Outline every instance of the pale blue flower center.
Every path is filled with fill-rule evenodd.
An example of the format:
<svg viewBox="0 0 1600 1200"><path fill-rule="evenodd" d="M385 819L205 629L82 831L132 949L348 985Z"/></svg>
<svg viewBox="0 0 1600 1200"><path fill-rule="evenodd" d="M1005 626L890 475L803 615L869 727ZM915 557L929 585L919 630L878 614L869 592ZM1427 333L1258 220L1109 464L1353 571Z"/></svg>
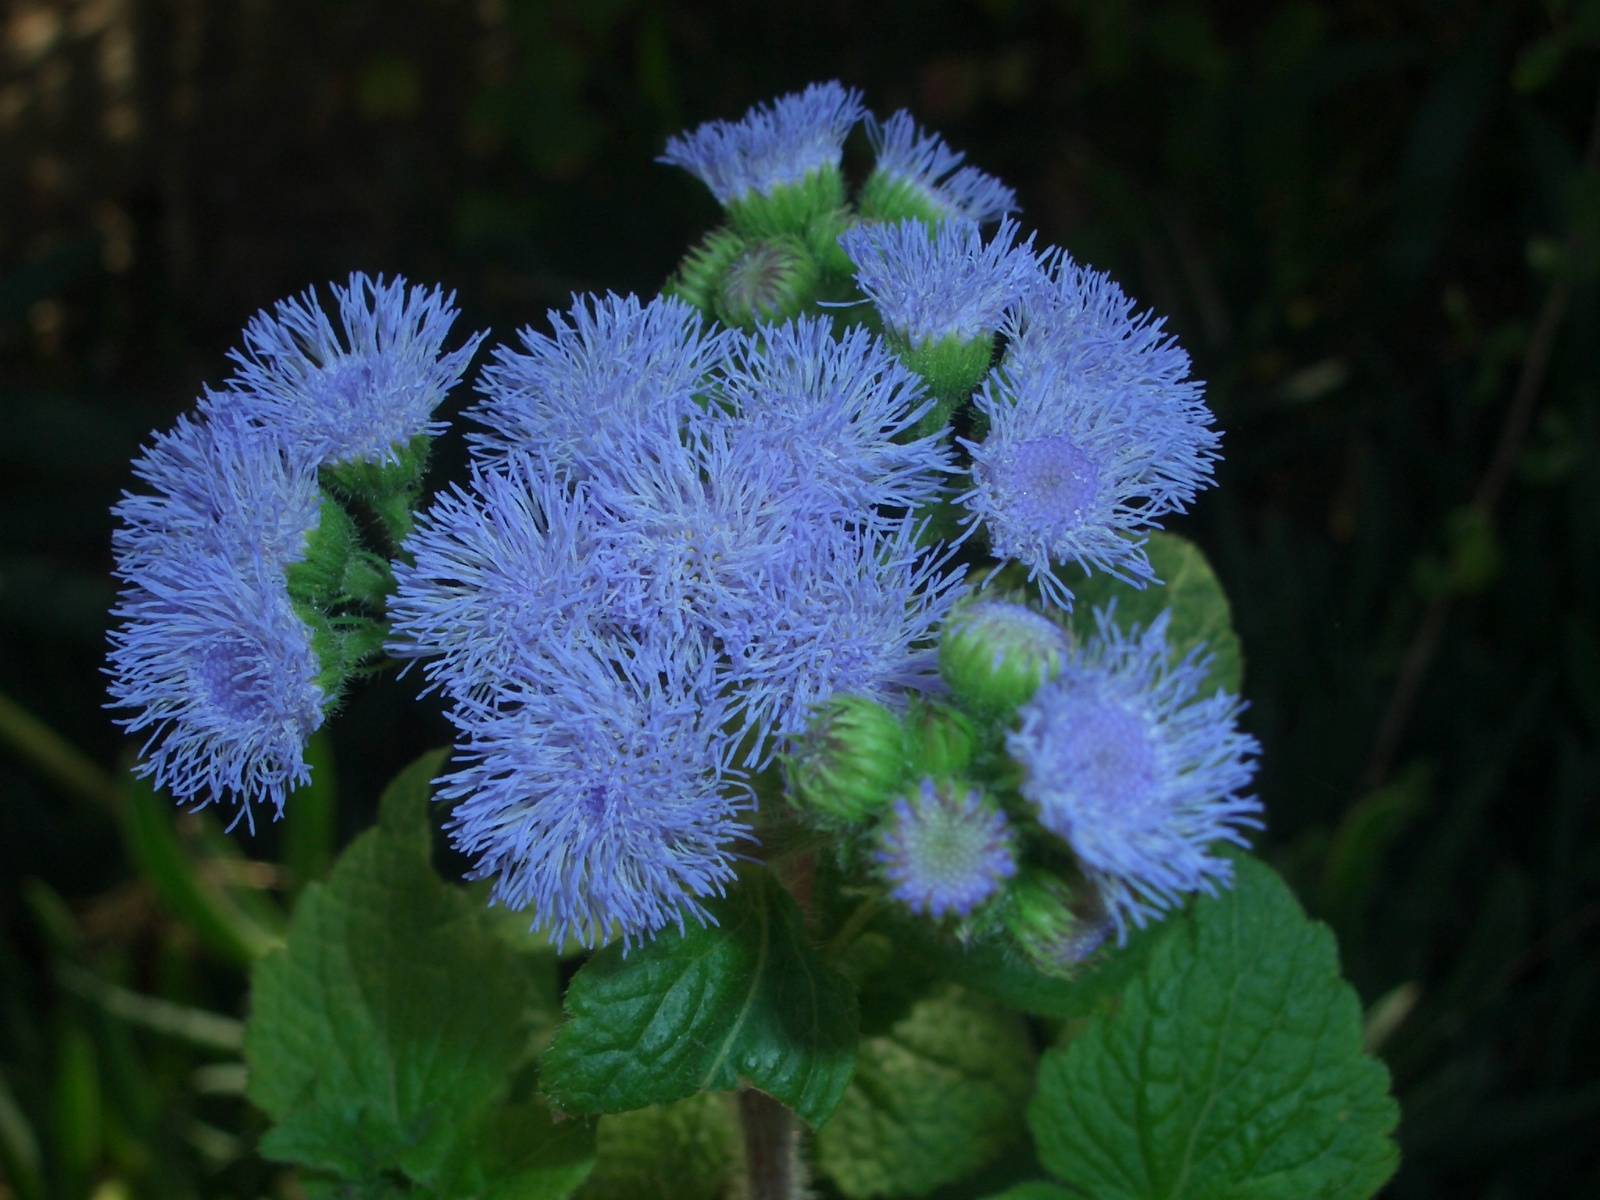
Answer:
<svg viewBox="0 0 1600 1200"><path fill-rule="evenodd" d="M192 678L203 704L231 722L248 722L267 709L267 699L253 648L245 641L238 639L218 639L204 645L197 650L192 671Z"/></svg>
<svg viewBox="0 0 1600 1200"><path fill-rule="evenodd" d="M1064 434L1022 442L997 459L989 469L998 509L1006 513L1009 521L1021 527L1055 531L1078 528L1090 519L1100 486L1101 471L1093 458Z"/></svg>
<svg viewBox="0 0 1600 1200"><path fill-rule="evenodd" d="M1113 828L1130 833L1160 826L1165 814L1158 801L1156 748L1146 721L1137 714L1114 704L1094 703L1074 707L1062 733L1061 749L1055 760L1074 799L1073 821L1093 827Z"/></svg>

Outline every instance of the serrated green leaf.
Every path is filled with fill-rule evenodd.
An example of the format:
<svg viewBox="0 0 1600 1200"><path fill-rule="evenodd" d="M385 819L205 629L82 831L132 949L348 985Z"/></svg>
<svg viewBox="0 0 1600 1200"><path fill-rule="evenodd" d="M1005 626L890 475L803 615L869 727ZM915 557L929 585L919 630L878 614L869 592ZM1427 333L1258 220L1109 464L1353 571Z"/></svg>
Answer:
<svg viewBox="0 0 1600 1200"><path fill-rule="evenodd" d="M854 1077L831 1121L817 1134L817 1165L846 1196L854 1200L882 1196L919 1195L966 1177L1016 1143L1022 1134L1024 1108L1032 1085L1034 1056L1024 1019L992 1001L948 985L920 1002L887 1034L862 1041Z"/></svg>
<svg viewBox="0 0 1600 1200"><path fill-rule="evenodd" d="M284 949L259 961L252 976L252 1010L245 1037L249 1097L278 1122L261 1141L262 1154L375 1186L398 1173L424 1188L462 1196L563 1196L583 1178L569 1132L554 1134L543 1110L505 1103L512 1075L531 1054L526 964L492 929L477 903L431 871L425 808L429 781L441 762L437 753L425 756L400 775L384 795L381 824L352 843L325 884L310 884L295 910Z"/></svg>
<svg viewBox="0 0 1600 1200"><path fill-rule="evenodd" d="M565 999L568 1017L543 1059L542 1084L559 1105L571 1112L613 1113L681 1099L700 1091L732 1089L745 1081L785 1103L815 1127L828 1118L849 1080L857 1039L857 1011L853 990L844 978L822 965L810 947L795 902L768 873L748 874L732 895L709 906L717 924L669 931L627 954L616 944L600 952L574 976Z"/></svg>
<svg viewBox="0 0 1600 1200"><path fill-rule="evenodd" d="M547 1106L537 1097L498 1107L483 1115L474 1128L457 1139L455 1151L431 1180L431 1190L443 1200L562 1200L583 1183L595 1163L596 1123L588 1120L555 1120Z"/></svg>
<svg viewBox="0 0 1600 1200"><path fill-rule="evenodd" d="M1231 1196L1261 1200L1355 1200L1372 1195L1393 1172L1398 1157L1390 1135L1398 1119L1384 1066L1361 1052L1361 1011L1354 991L1341 980L1331 932L1308 919L1285 885L1265 865L1240 857L1234 889L1198 902L1190 914L1174 919L1115 1011L1096 1016L1069 1045L1047 1052L1028 1117L1042 1161L1062 1182L1100 1200L1219 1200Z"/></svg>
<svg viewBox="0 0 1600 1200"><path fill-rule="evenodd" d="M1148 536L1147 553L1162 585L1137 589L1099 572L1072 582L1074 597L1072 625L1081 635L1093 631L1092 610L1115 600L1117 624L1146 626L1165 610L1170 608L1169 644L1179 656L1197 644L1204 644L1214 657L1205 692L1218 687L1237 694L1242 684L1242 651L1233 627L1228 599L1203 553L1192 543L1176 535L1156 531Z"/></svg>
<svg viewBox="0 0 1600 1200"><path fill-rule="evenodd" d="M599 1120L596 1168L577 1195L578 1200L719 1200L728 1195L740 1162L740 1132L728 1096L704 1092L676 1103L605 1116Z"/></svg>

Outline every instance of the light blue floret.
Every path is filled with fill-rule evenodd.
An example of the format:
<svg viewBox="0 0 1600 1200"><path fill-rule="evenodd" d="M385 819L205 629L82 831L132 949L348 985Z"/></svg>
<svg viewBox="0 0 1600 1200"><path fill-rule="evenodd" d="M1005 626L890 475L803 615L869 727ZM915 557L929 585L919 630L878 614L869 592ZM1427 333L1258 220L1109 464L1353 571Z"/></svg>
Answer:
<svg viewBox="0 0 1600 1200"><path fill-rule="evenodd" d="M917 376L902 365L882 341L859 326L837 336L828 317L809 317L762 329L735 341L721 393L734 414L735 436L740 445L766 457L775 471L789 473L796 487L819 486L833 498L848 519L872 524L883 518L882 509L907 509L927 504L943 491L954 468L945 439L936 435L913 439L909 433L934 404Z"/></svg>
<svg viewBox="0 0 1600 1200"><path fill-rule="evenodd" d="M231 353L237 369L223 391L207 394L205 411L235 407L259 427L280 438L294 455L320 465L392 462L414 438L435 435L445 427L433 418L437 408L465 371L484 334L476 334L457 350L446 352L443 345L457 316L453 294L354 272L345 286L330 285L339 311L337 328L311 289L256 315L245 328L242 348Z"/></svg>
<svg viewBox="0 0 1600 1200"><path fill-rule="evenodd" d="M723 360L730 334L706 328L699 312L679 299L659 297L643 304L636 296L575 295L567 313L549 312L550 335L525 328L519 332L521 350L498 346L477 385L483 399L468 413L483 429L467 435L475 456L484 462L502 462L510 456L534 451L562 472L584 475L613 454L612 442L637 430L648 436L670 437L695 411L695 395L704 389L707 374Z"/></svg>
<svg viewBox="0 0 1600 1200"><path fill-rule="evenodd" d="M827 81L752 107L738 122L711 120L687 134L672 137L658 161L683 168L702 180L725 207L753 194L770 195L776 188L797 184L813 171L838 168L844 141L863 113L860 91Z"/></svg>
<svg viewBox="0 0 1600 1200"><path fill-rule="evenodd" d="M455 802L448 826L455 847L475 860L473 877L493 880L492 899L515 910L531 909L533 928L592 947L618 933L629 942L646 939L666 926L710 919L702 902L728 887L747 828L740 818L754 803L743 779L730 765L732 748L724 731L726 715L712 667L648 642L621 642L577 647L555 658L529 658L499 682L495 706L460 706L452 717L461 731L455 769L440 780L440 797Z"/></svg>
<svg viewBox="0 0 1600 1200"><path fill-rule="evenodd" d="M882 826L875 858L890 885L890 895L916 913L937 919L947 916L965 917L996 894L1017 869L1014 838L1004 813L976 788L924 778L913 793L896 800Z"/></svg>
<svg viewBox="0 0 1600 1200"><path fill-rule="evenodd" d="M1254 776L1258 742L1239 730L1240 698L1219 690L1207 698L1199 695L1211 661L1199 647L1179 659L1169 653L1167 612L1143 630L1120 630L1108 609L1095 611L1096 636L1079 645L1056 679L1044 685L1021 711L1019 727L1007 737L1008 753L1024 770L1022 793L1033 805L1041 824L1068 844L1099 891L1120 938L1179 904L1186 894L1225 887L1231 882L1231 862L1209 853L1215 842L1246 846L1245 830L1261 828L1259 800L1245 794Z"/></svg>
<svg viewBox="0 0 1600 1200"><path fill-rule="evenodd" d="M881 125L870 115L865 126L877 154L876 168L894 182L914 189L931 209L947 217L961 217L984 224L1018 210L1015 192L999 180L971 166L962 166L966 155L949 147L937 134L922 132L909 112L900 109Z"/></svg>
<svg viewBox="0 0 1600 1200"><path fill-rule="evenodd" d="M1018 225L1005 219L986 244L977 222L963 218L944 221L931 230L919 220L856 225L840 237L840 243L856 267L856 282L882 314L885 324L916 348L951 337L964 342L992 336L1025 293L1039 286L1044 278L1040 260L1033 250L1033 236L1017 245Z"/></svg>

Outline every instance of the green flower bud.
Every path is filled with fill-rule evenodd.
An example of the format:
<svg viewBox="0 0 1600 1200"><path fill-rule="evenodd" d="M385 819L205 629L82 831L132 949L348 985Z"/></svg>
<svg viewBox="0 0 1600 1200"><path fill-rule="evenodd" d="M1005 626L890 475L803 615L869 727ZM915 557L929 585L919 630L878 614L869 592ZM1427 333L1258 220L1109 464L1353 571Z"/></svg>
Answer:
<svg viewBox="0 0 1600 1200"><path fill-rule="evenodd" d="M1069 636L1061 626L1019 603L997 599L977 599L958 609L946 622L940 641L940 667L942 676L958 700L973 713L988 717L1008 717L1034 694L1042 682L1057 675L1070 649Z"/></svg>
<svg viewBox="0 0 1600 1200"><path fill-rule="evenodd" d="M1039 871L1028 871L1018 876L1008 889L1003 912L1003 928L1035 968L1050 974L1069 977L1104 944L1112 926L1092 894L1082 901L1064 881Z"/></svg>
<svg viewBox="0 0 1600 1200"><path fill-rule="evenodd" d="M961 775L971 763L979 741L977 727L968 717L955 708L940 703L914 700L906 721L909 745L908 749L914 770L919 775L940 777Z"/></svg>
<svg viewBox="0 0 1600 1200"><path fill-rule="evenodd" d="M713 231L685 255L673 277L663 288L664 294L682 299L708 316L714 315L714 307L721 282L731 266L746 249L745 238L725 227Z"/></svg>
<svg viewBox="0 0 1600 1200"><path fill-rule="evenodd" d="M857 697L845 696L831 700L817 709L795 752L784 759L790 800L827 823L857 824L883 808L900 787L907 774L905 731L899 719L880 703Z"/></svg>
<svg viewBox="0 0 1600 1200"><path fill-rule="evenodd" d="M798 315L815 299L820 273L817 262L800 239L789 236L780 236L749 243L729 265L718 284L714 304L716 315L729 326L751 328L760 322L781 320Z"/></svg>

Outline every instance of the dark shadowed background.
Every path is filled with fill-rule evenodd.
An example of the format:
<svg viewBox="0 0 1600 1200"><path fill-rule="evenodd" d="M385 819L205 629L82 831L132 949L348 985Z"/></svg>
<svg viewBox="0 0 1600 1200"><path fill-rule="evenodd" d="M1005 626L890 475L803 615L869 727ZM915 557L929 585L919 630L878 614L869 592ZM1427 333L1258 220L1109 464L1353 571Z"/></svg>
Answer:
<svg viewBox="0 0 1600 1200"><path fill-rule="evenodd" d="M654 291L717 211L701 184L652 161L668 134L824 77L861 87L878 113L904 106L1019 191L1026 221L1163 313L1192 355L1226 435L1220 482L1176 528L1204 545L1230 593L1247 657L1248 725L1264 742L1265 852L1334 929L1403 1105L1401 1197L1527 1197L1600 1191L1593 1132L1600 1118L1600 549L1597 94L1600 4L1198 2L724 5L312 2L306 0L13 0L0 11L0 927L0 1181L35 1146L41 1190L0 1182L0 1196L102 1196L283 1195L280 1174L252 1154L258 1127L214 1051L117 1004L130 992L236 1016L244 975L175 901L119 775L129 750L101 706L111 507L141 440L191 405L257 307L360 267L458 288L466 325L505 338L578 290ZM340 842L369 823L380 783L447 728L392 678L360 692L334 728ZM216 822L181 819L182 843L237 885L280 886L281 829L242 838L248 861L217 847ZM440 477L462 456L457 432L441 452Z"/></svg>

